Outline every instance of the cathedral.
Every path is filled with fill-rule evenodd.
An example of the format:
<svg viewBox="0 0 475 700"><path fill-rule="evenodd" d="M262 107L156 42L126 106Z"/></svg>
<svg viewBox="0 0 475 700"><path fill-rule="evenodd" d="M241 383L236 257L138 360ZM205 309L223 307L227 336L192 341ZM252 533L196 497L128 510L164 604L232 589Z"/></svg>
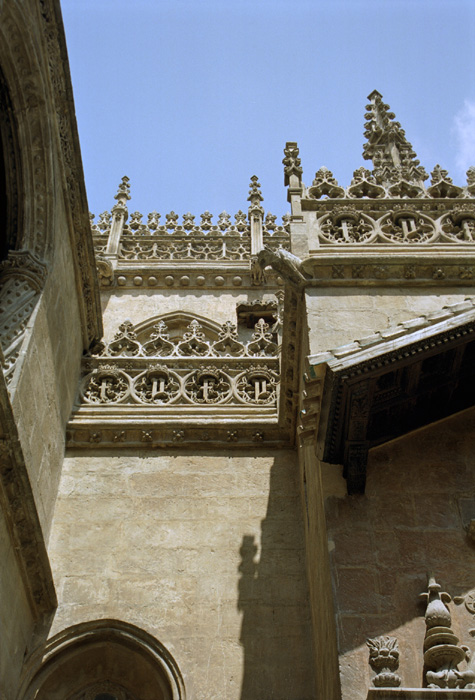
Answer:
<svg viewBox="0 0 475 700"><path fill-rule="evenodd" d="M0 425L0 700L457 700L475 698L475 167L468 169L466 183L455 184L440 164L426 172L390 107L376 89L366 99L363 155L369 166L356 169L350 183L339 184L329 169L318 166L305 186L297 142L284 144L283 175L292 212L281 219L266 211L258 177L251 176L248 198L236 214L136 212L133 183L124 176L98 216L89 215L59 0L0 0Z"/></svg>

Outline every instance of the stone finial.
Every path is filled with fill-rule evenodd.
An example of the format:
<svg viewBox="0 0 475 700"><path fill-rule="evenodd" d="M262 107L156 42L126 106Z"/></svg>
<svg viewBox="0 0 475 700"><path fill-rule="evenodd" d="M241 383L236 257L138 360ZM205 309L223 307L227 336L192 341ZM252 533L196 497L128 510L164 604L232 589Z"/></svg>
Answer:
<svg viewBox="0 0 475 700"><path fill-rule="evenodd" d="M261 193L260 185L257 176L253 175L251 179L248 201L250 202L249 211L248 209L251 233L251 256L255 256L263 247L263 221L264 211L260 203L263 201L263 197Z"/></svg>
<svg viewBox="0 0 475 700"><path fill-rule="evenodd" d="M426 631L424 642L424 664L427 687L435 689L475 687L475 675L471 670L459 671L458 664L467 658L467 648L458 646L459 641L451 629L451 616L447 604L452 601L449 594L441 591L441 587L431 574L428 584L428 591L421 594L421 598L428 602L425 615Z"/></svg>
<svg viewBox="0 0 475 700"><path fill-rule="evenodd" d="M475 166L470 166L467 171L466 173L467 181L467 188L470 194L475 194Z"/></svg>
<svg viewBox="0 0 475 700"><path fill-rule="evenodd" d="M452 179L448 175L448 171L444 169L439 165L437 164L431 173L431 185L427 190L431 197L436 197L438 198L447 197L451 198L456 197L462 193L462 188L453 185Z"/></svg>
<svg viewBox="0 0 475 700"><path fill-rule="evenodd" d="M261 192L261 186L257 176L253 175L251 178L248 200L250 203L249 212L259 211L263 214L264 212L260 204L264 199Z"/></svg>
<svg viewBox="0 0 475 700"><path fill-rule="evenodd" d="M130 192L130 180L127 176L123 176L120 183L118 187L118 191L114 198L119 201L127 201L131 199Z"/></svg>
<svg viewBox="0 0 475 700"><path fill-rule="evenodd" d="M448 183L452 183L452 179L448 175L448 171L444 169L437 163L431 173L431 184L434 185L441 181L444 181Z"/></svg>
<svg viewBox="0 0 475 700"><path fill-rule="evenodd" d="M126 221L128 217L127 201L131 199L130 192L130 181L128 177L124 176L121 181L119 185L117 193L114 197L117 201L117 204L111 210L113 217L117 219L121 214L123 217L123 221Z"/></svg>
<svg viewBox="0 0 475 700"><path fill-rule="evenodd" d="M367 640L367 644L369 649L369 663L376 674L372 680L374 687L398 687L401 683L401 678L396 672L399 666L399 654L398 641L395 637L385 636Z"/></svg>
<svg viewBox="0 0 475 700"><path fill-rule="evenodd" d="M332 172L323 165L316 173L312 185L308 190L309 196L318 199L324 196L331 198L339 198L344 196L344 189L338 185L338 183Z"/></svg>
<svg viewBox="0 0 475 700"><path fill-rule="evenodd" d="M367 140L363 148L363 158L373 161L375 177L378 183L383 184L393 183L400 179L419 183L427 179L428 175L420 165L419 161L399 122L395 121L395 115L383 101L380 93L375 90L367 97L371 102L367 106L365 128L364 134Z"/></svg>
<svg viewBox="0 0 475 700"><path fill-rule="evenodd" d="M303 171L301 167L301 160L299 157L299 150L297 142L287 142L284 151L284 157L283 161L284 169L284 185L288 187L291 183L294 186L301 187L301 180ZM291 176L295 176L295 182L291 182Z"/></svg>
<svg viewBox="0 0 475 700"><path fill-rule="evenodd" d="M157 211L153 211L148 214L148 218L147 225L149 229L153 231L157 229L160 224L160 215Z"/></svg>

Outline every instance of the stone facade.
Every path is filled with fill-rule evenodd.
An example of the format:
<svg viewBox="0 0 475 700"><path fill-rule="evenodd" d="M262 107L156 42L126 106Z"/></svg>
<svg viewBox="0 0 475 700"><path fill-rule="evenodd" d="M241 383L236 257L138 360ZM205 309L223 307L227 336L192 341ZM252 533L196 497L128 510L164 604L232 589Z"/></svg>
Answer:
<svg viewBox="0 0 475 700"><path fill-rule="evenodd" d="M441 166L433 168L430 183L399 123L375 90L367 106L364 157L373 161L373 170L357 169L348 188L338 184L330 171L320 167L310 187L304 185L297 143L286 143L283 165L291 213L280 221L264 209L259 180L253 175L246 206L233 216L133 212L131 182L123 177L111 209L96 217L88 215L59 5L56 0L0 1L0 115L1 157L0 334L2 369L0 387L0 552L0 696L6 700L342 700L475 697L475 664L473 657L475 490L472 453L475 383L475 170L469 168L466 185L455 185Z"/></svg>

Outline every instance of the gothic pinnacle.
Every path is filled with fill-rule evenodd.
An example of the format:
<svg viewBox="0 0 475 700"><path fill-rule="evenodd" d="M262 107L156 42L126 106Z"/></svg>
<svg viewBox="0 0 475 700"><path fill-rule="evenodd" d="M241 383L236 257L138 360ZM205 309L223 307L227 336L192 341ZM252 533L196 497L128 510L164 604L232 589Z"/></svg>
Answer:
<svg viewBox="0 0 475 700"><path fill-rule="evenodd" d="M373 160L375 178L379 184L388 184L397 180L404 180L410 183L422 183L428 176L419 161L399 122L395 121L395 114L390 111L389 105L384 103L381 94L375 90L368 97L369 103L366 107L366 120L364 134L367 140L363 148L363 158Z"/></svg>

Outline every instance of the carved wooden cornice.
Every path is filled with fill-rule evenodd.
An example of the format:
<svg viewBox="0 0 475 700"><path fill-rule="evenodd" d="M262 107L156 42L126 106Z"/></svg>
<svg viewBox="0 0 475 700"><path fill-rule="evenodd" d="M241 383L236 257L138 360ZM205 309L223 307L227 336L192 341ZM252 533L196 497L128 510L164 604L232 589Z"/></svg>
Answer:
<svg viewBox="0 0 475 700"><path fill-rule="evenodd" d="M471 406L475 403L475 304L471 298L461 303L445 307L439 311L404 322L326 353L310 356L300 419L300 440L313 439L317 430L319 455L326 462L343 464L350 494L364 492L368 452L370 448Z"/></svg>

